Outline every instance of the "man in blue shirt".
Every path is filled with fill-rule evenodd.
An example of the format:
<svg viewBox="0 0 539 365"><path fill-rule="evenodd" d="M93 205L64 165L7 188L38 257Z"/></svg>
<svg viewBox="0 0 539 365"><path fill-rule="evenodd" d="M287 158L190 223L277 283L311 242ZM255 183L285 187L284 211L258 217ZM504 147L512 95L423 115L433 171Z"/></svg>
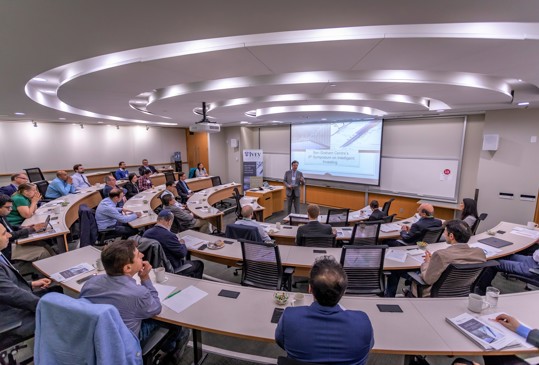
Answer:
<svg viewBox="0 0 539 365"><path fill-rule="evenodd" d="M129 175L129 171L126 168L126 164L124 161L120 161L122 162L119 162L119 168L115 173L115 178L118 180L127 180Z"/></svg>
<svg viewBox="0 0 539 365"><path fill-rule="evenodd" d="M138 230L131 227L127 224L141 216L142 212L132 212L123 208L117 207L117 203L123 200L123 191L116 189L110 191L109 196L100 202L96 210L96 221L99 232L109 228L114 228L117 235L123 237L124 239L130 236L137 234Z"/></svg>
<svg viewBox="0 0 539 365"><path fill-rule="evenodd" d="M331 257L325 256L315 262L310 273L309 291L313 296L315 301L309 306L287 307L283 313L276 328L275 337L277 344L286 351L289 358L310 363L327 363L343 365L361 365L366 364L369 351L374 346L374 339L372 325L365 312L354 310L346 310L338 304L347 287L347 276L340 264Z"/></svg>
<svg viewBox="0 0 539 365"><path fill-rule="evenodd" d="M44 196L49 199L56 199L71 193L75 193L76 189L72 182L72 178L68 175L66 171L61 170L56 173L57 176L49 185Z"/></svg>
<svg viewBox="0 0 539 365"><path fill-rule="evenodd" d="M85 170L83 166L80 164L76 164L72 167L75 173L71 176L72 178L72 185L77 189L84 189L90 187L91 187L91 185L87 178L84 174Z"/></svg>

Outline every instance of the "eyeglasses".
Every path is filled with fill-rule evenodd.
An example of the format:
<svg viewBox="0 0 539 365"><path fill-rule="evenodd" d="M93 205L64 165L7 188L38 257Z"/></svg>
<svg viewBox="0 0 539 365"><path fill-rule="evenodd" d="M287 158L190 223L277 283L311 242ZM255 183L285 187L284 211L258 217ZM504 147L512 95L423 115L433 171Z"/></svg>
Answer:
<svg viewBox="0 0 539 365"><path fill-rule="evenodd" d="M3 208L7 209L8 210L12 210L13 208L13 206L4 206Z"/></svg>

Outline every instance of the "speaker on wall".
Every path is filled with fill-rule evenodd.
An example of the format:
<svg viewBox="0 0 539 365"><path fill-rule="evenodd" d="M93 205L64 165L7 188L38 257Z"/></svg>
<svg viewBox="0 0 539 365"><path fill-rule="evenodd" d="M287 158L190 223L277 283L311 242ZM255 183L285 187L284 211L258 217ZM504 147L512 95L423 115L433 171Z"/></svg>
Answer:
<svg viewBox="0 0 539 365"><path fill-rule="evenodd" d="M485 151L497 151L499 147L499 135L497 134L492 134L486 135L487 134L483 135L483 143L482 150Z"/></svg>

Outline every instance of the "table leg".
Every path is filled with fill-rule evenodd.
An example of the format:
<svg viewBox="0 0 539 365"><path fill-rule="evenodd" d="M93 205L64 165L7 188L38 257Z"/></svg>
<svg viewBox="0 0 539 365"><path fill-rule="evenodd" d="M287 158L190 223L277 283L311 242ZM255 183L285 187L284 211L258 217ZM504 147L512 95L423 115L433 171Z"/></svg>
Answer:
<svg viewBox="0 0 539 365"><path fill-rule="evenodd" d="M202 364L205 360L207 356L207 354L203 354L202 349L202 343L201 332L200 330L192 329L192 340L193 346L194 360L193 364L198 365Z"/></svg>

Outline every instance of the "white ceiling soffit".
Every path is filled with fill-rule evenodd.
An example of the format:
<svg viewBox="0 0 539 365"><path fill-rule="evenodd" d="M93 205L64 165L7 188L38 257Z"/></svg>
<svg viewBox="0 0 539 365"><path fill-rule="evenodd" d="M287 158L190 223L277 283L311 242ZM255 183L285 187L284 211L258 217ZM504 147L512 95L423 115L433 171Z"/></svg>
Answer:
<svg viewBox="0 0 539 365"><path fill-rule="evenodd" d="M210 53L218 57L219 53L227 50L242 49L252 50L252 57L257 58L256 47L279 46L318 43L323 51L323 42L374 40L413 40L430 39L535 41L539 39L539 23L492 23L417 24L372 26L306 30L235 36L181 42L134 49L90 58L59 66L34 76L25 86L25 93L37 103L61 111L87 117L112 121L177 126L176 113L181 110L184 114L181 125L188 125L192 110L200 100L208 101L215 112L235 105L234 112L222 113L224 123L239 122L249 110L279 108L279 121L295 122L297 113L336 113L337 106L358 115L399 115L399 109L394 103L406 105L402 112L408 111L409 105L415 105L420 112L452 109L449 94L463 88L470 91L469 104L486 105L492 104L511 105L514 90L521 88L523 95L538 98L539 92L536 86L513 78L504 69L493 75L455 70L374 69L361 69L361 58L348 70L316 69L316 60L309 67L313 71L285 72L286 65L277 66L282 73L276 74L268 66L266 74L247 76L241 75L241 63L232 72L239 76L211 79L163 86L139 91L124 103L127 111L113 115L97 111L89 104L84 108L67 103L58 96L60 89L76 79L108 70L115 71L132 64L157 62L161 60ZM166 106L167 99L172 105L186 95L193 95L192 99L171 112L155 106ZM318 98L317 110L313 110L311 97ZM352 93L359 86L370 91ZM290 65L288 71L296 70L298 65ZM365 48L366 52L375 48L376 44ZM301 101L310 106L302 109ZM326 58L323 67L330 68ZM263 65L265 59L257 59ZM386 109L383 102L390 103ZM371 90L368 85L376 85ZM325 100L336 101L329 104Z"/></svg>

